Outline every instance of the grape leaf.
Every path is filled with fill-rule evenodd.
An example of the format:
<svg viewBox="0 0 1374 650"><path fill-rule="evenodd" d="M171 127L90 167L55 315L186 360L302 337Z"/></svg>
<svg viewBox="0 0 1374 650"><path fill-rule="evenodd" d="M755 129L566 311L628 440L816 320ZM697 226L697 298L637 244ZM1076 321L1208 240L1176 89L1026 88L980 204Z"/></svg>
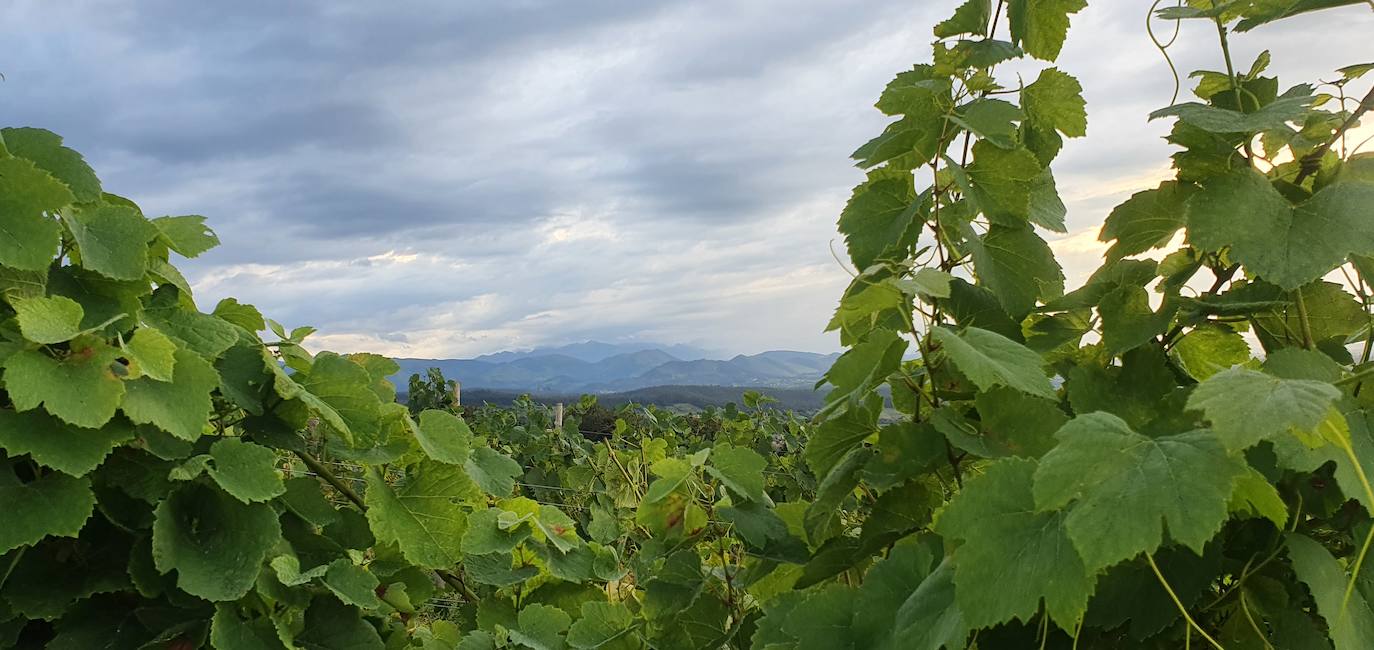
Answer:
<svg viewBox="0 0 1374 650"><path fill-rule="evenodd" d="M1345 599L1346 587L1350 578L1339 562L1319 543L1304 535L1288 534L1286 542L1288 554L1298 578L1306 584L1316 604L1317 613L1326 620L1336 650L1358 650L1368 647L1369 640L1374 638L1374 614L1364 596L1358 589L1352 592L1347 603Z"/></svg>
<svg viewBox="0 0 1374 650"><path fill-rule="evenodd" d="M124 355L129 364L129 379L137 379L145 376L154 380L164 382L172 382L175 365L176 344L162 332L153 327L145 325L138 329L131 340L124 343L123 347Z"/></svg>
<svg viewBox="0 0 1374 650"><path fill-rule="evenodd" d="M1321 277L1345 261L1352 253L1374 255L1374 230L1367 227L1367 206L1374 203L1374 183L1362 182L1339 183L1325 188L1297 206L1293 206L1258 171L1242 170L1210 181L1189 201L1187 212L1189 242L1205 250L1213 251L1230 246L1230 255L1256 275L1286 290L1293 290Z"/></svg>
<svg viewBox="0 0 1374 650"><path fill-rule="evenodd" d="M1037 512L1032 492L1036 462L1012 458L987 466L983 475L967 480L959 493L939 515L934 529L945 537L964 541L954 553L954 578L957 599L967 625L986 628L1017 618L1028 623L1039 610L1043 599L1049 615L1062 629L1072 630L1083 617L1095 579L1088 573L1066 530L1064 511Z"/></svg>
<svg viewBox="0 0 1374 650"><path fill-rule="evenodd" d="M563 633L570 628L571 618L567 613L553 606L536 603L523 607L517 615L518 627L508 630L511 640L533 650L562 650L564 646Z"/></svg>
<svg viewBox="0 0 1374 650"><path fill-rule="evenodd" d="M771 503L765 489L764 471L768 465L765 459L751 449L733 446L728 443L719 443L712 451L710 463L705 469L737 494L751 501Z"/></svg>
<svg viewBox="0 0 1374 650"><path fill-rule="evenodd" d="M1243 368L1233 368L1214 375L1196 387L1186 403L1189 409L1202 411L1212 423L1217 436L1229 449L1236 451L1250 447L1262 440L1286 433L1291 430L1310 431L1315 429L1341 394L1340 390L1328 383L1309 380L1285 379Z"/></svg>
<svg viewBox="0 0 1374 650"><path fill-rule="evenodd" d="M1051 62L1057 58L1065 41L1070 23L1069 17L1087 6L1086 0L1012 0L1007 4L1013 42L1023 48L1029 55Z"/></svg>
<svg viewBox="0 0 1374 650"><path fill-rule="evenodd" d="M920 222L912 218L922 206L915 193L913 177L909 172L881 169L870 172L866 180L855 188L839 219L838 230L844 235L851 259L857 268L865 270L888 251L899 250L914 242L920 231Z"/></svg>
<svg viewBox="0 0 1374 650"><path fill-rule="evenodd" d="M624 603L604 602L586 602L581 605L581 617L569 627L566 641L568 645L579 650L591 650L603 648L631 648L638 647L630 634L633 630L634 624L633 615Z"/></svg>
<svg viewBox="0 0 1374 650"><path fill-rule="evenodd" d="M49 473L27 483L21 482L14 472L13 463L0 454L0 502L5 504L5 525L0 527L0 557L12 549L36 544L48 536L77 537L86 521L92 514L95 504L89 479L75 477L59 472Z"/></svg>
<svg viewBox="0 0 1374 650"><path fill-rule="evenodd" d="M187 258L194 258L220 244L216 234L205 225L205 217L196 215L185 216L169 216L156 218L151 221L168 247Z"/></svg>
<svg viewBox="0 0 1374 650"><path fill-rule="evenodd" d="M380 542L397 544L405 558L416 565L427 568L447 568L456 565L462 558L461 544L467 524L466 514L456 506L476 502L481 497L473 483L459 467L423 460L416 466L410 479L398 490L393 490L376 470L368 470L366 495L367 517L372 531Z"/></svg>
<svg viewBox="0 0 1374 650"><path fill-rule="evenodd" d="M188 483L176 490L158 505L153 530L153 555L157 569L164 573L177 571L177 585L186 592L212 601L235 600L244 596L252 587L268 553L280 538L281 533L275 511L267 504L243 504L224 492L200 483Z"/></svg>
<svg viewBox="0 0 1374 650"><path fill-rule="evenodd" d="M27 159L37 167L47 172L67 186L74 196L74 201L89 202L99 200L102 192L101 184L93 170L78 152L62 145L63 139L51 131L35 128L0 128L4 146L12 155Z"/></svg>
<svg viewBox="0 0 1374 650"><path fill-rule="evenodd" d="M1060 444L1043 457L1034 475L1034 499L1040 511L1067 507L1066 529L1091 574L1141 553L1152 553L1162 544L1164 524L1168 525L1170 538L1199 552L1227 518L1227 506L1236 481L1249 469L1243 461L1228 455L1217 435L1203 430L1151 439L1136 432L1114 415L1098 412L1075 417L1057 433Z"/></svg>
<svg viewBox="0 0 1374 650"><path fill-rule="evenodd" d="M148 269L148 244L157 234L156 228L135 209L121 205L97 204L76 209L65 214L67 224L80 251L82 266L110 278L121 280L141 280Z"/></svg>
<svg viewBox="0 0 1374 650"><path fill-rule="evenodd" d="M1063 273L1047 243L1037 235L1029 225L1014 228L994 225L982 237L967 241L980 280L992 291L1012 319L1023 319L1042 297L1048 300L1063 294Z"/></svg>
<svg viewBox="0 0 1374 650"><path fill-rule="evenodd" d="M57 254L62 230L60 224L48 215L73 202L75 198L67 187L29 161L17 158L0 158L0 265L27 271L42 271L47 269Z"/></svg>
<svg viewBox="0 0 1374 650"><path fill-rule="evenodd" d="M199 438L208 424L212 409L211 393L218 387L220 380L218 373L211 364L197 354L188 350L178 350L174 353L175 368L172 382L157 381L149 376L125 382L127 391L122 406L124 413L135 423L153 425L183 440L194 441Z"/></svg>
<svg viewBox="0 0 1374 650"><path fill-rule="evenodd" d="M376 593L379 583L378 578L366 569L355 564L350 559L339 559L329 564L322 580L324 585L346 604L369 610L381 608L382 604Z"/></svg>
<svg viewBox="0 0 1374 650"><path fill-rule="evenodd" d="M99 428L113 417L125 392L125 383L113 374L111 366L119 355L113 348L91 337L80 337L74 340L66 357L59 361L38 350L21 350L5 361L5 386L16 409L23 411L34 409L41 403L48 412L70 424L90 428Z"/></svg>
<svg viewBox="0 0 1374 650"><path fill-rule="evenodd" d="M990 142L979 140L972 148L974 159L967 169L968 180L972 183L972 195L979 207L993 223L1012 226L1020 225L1028 220L1030 215L1030 198L1036 181L1044 171L1035 155L1025 148L1003 149Z"/></svg>
<svg viewBox="0 0 1374 650"><path fill-rule="evenodd" d="M1110 260L1116 260L1167 245L1177 231L1185 225L1187 201L1196 190L1196 186L1175 181L1166 181L1157 188L1136 193L1112 210L1103 225L1098 240L1105 242L1115 241L1105 256Z"/></svg>
<svg viewBox="0 0 1374 650"><path fill-rule="evenodd" d="M1223 324L1201 325L1186 334L1175 344L1173 351L1185 371L1195 379L1201 381L1249 360L1251 353L1249 346L1241 336Z"/></svg>
<svg viewBox="0 0 1374 650"><path fill-rule="evenodd" d="M81 324L85 313L80 304L68 298L60 296L49 297L11 298L10 302L15 311L20 331L27 340L42 344L55 344L67 341L78 335L82 331Z"/></svg>
<svg viewBox="0 0 1374 650"><path fill-rule="evenodd" d="M934 29L934 35L938 38L946 38L957 35L964 34L984 35L992 12L990 0L967 0L956 9L952 17L936 25Z"/></svg>
<svg viewBox="0 0 1374 650"><path fill-rule="evenodd" d="M1081 137L1086 135L1087 124L1086 103L1082 96L1082 87L1075 77L1052 67L1041 71L1036 81L1025 87L1022 92L1022 100L1026 114L1036 122L1055 129L1069 137Z"/></svg>
<svg viewBox="0 0 1374 650"><path fill-rule="evenodd" d="M468 461L473 435L465 421L455 415L442 411L430 409L420 412L419 426L415 433L416 440L427 455L433 460L444 463L461 465Z"/></svg>
<svg viewBox="0 0 1374 650"><path fill-rule="evenodd" d="M1041 357L1024 346L996 333L974 327L965 328L961 334L938 325L929 333L940 347L940 353L948 357L955 367L982 390L988 390L995 386L1006 386L1030 394L1053 399L1055 392L1043 370Z"/></svg>
<svg viewBox="0 0 1374 650"><path fill-rule="evenodd" d="M271 449L235 438L222 438L213 444L208 455L198 456L189 460L172 473L172 478L179 480L191 480L204 471L226 492L246 504L268 501L285 493L286 489L280 473L276 468L277 453Z"/></svg>
<svg viewBox="0 0 1374 650"><path fill-rule="evenodd" d="M134 437L134 428L121 420L113 420L98 429L81 428L67 424L41 411L16 412L0 409L0 447L13 456L28 454L38 463L72 476L84 476L96 468L114 448Z"/></svg>
<svg viewBox="0 0 1374 650"><path fill-rule="evenodd" d="M508 496L513 490L516 480L523 472L523 468L511 458L487 447L479 447L472 451L471 457L464 463L464 469L473 482L485 492L498 497Z"/></svg>

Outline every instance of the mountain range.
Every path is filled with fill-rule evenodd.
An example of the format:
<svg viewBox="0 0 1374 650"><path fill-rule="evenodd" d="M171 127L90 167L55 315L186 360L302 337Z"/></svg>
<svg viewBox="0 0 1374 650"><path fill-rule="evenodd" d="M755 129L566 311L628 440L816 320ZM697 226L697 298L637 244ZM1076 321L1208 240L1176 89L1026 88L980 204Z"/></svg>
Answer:
<svg viewBox="0 0 1374 650"><path fill-rule="evenodd" d="M708 358L709 352L689 346L661 346L649 344L610 344L593 341L552 348L541 348L519 352L504 352L467 359L429 359L397 358L402 370L391 378L400 390L405 390L410 376L437 366L447 378L459 380L465 388L514 390L541 393L608 393L671 385L792 388L810 388L832 364L837 355L789 351L773 351L722 359Z"/></svg>

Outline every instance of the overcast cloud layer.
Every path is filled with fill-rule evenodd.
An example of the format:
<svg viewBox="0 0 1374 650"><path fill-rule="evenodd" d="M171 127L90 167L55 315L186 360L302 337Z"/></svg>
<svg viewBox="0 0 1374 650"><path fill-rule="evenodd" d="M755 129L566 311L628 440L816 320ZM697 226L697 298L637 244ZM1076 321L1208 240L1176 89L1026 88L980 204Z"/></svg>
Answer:
<svg viewBox="0 0 1374 650"><path fill-rule="evenodd" d="M851 187L863 177L846 156L886 124L871 104L893 74L929 57L930 28L958 3L869 0L407 2L241 2L9 0L0 11L6 34L0 45L0 124L49 127L86 155L111 191L132 197L150 214L205 214L225 245L183 266L205 308L232 294L288 325L317 325L319 347L414 357L452 357L584 340L689 342L730 353L772 349L835 350L836 337L821 332L848 277L828 248L844 249L833 226ZM1114 204L1167 176L1166 123L1144 123L1147 112L1168 104L1173 79L1142 28L1147 2L1099 1L1077 16L1059 66L1082 79L1089 105L1089 138L1072 141L1054 167L1069 210L1069 234L1053 242L1073 286L1098 262L1097 227ZM1235 38L1232 48L1243 67L1268 45L1284 87L1369 57L1372 12L1357 7L1306 16ZM1188 27L1173 52L1181 70L1221 68L1213 33L1202 24ZM1006 70L1034 79L1034 65Z"/></svg>

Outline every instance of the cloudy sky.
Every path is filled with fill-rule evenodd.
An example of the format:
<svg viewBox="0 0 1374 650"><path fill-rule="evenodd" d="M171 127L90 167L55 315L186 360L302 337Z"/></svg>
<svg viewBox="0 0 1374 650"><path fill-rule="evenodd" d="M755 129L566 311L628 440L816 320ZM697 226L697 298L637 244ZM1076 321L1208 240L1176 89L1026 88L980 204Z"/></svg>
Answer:
<svg viewBox="0 0 1374 650"><path fill-rule="evenodd" d="M203 309L232 294L290 326L316 325L318 347L402 356L451 357L585 340L687 342L729 353L776 349L834 351L837 338L821 331L848 277L829 252L844 249L833 226L851 187L862 177L846 156L886 124L871 104L894 73L929 58L930 27L958 2L901 0L647 0L359 1L7 0L0 9L6 37L0 43L0 124L49 127L86 155L111 191L136 199L148 214L204 214L225 245L185 265ZM1069 234L1053 241L1073 285L1097 264L1096 229L1113 204L1167 176L1166 123L1145 124L1147 112L1168 104L1173 79L1142 28L1148 1L1099 0L1077 17L1059 66L1082 79L1089 105L1089 137L1071 142L1054 167L1069 213ZM1273 49L1281 85L1329 77L1331 69L1368 58L1374 13L1356 6L1308 16L1239 36L1232 45L1244 68L1264 46ZM1200 24L1187 27L1173 52L1182 70L1221 67L1213 30ZM1003 70L1034 79L1035 65Z"/></svg>

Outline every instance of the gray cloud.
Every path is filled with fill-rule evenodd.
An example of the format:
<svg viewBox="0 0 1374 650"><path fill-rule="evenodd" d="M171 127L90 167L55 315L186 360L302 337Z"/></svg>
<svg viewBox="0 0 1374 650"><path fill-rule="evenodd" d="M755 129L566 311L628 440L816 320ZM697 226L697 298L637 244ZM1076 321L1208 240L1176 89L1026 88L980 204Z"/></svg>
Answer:
<svg viewBox="0 0 1374 650"><path fill-rule="evenodd" d="M0 9L8 34L0 58L0 103L8 123L50 127L91 160L112 191L131 196L149 212L208 215L226 245L184 265L203 303L233 294L287 323L319 325L323 345L415 356L457 355L590 338L700 343L733 352L770 348L835 349L835 338L820 332L847 277L830 255L835 219L859 173L847 161L848 152L881 130L886 120L870 106L892 74L928 57L929 26L953 9L902 0L710 1L516 0L497 3L248 2L222 3L16 0ZM1057 245L1073 280L1095 263L1092 231L1114 204L1167 173L1166 123L1143 123L1146 113L1167 103L1172 79L1140 28L1145 7L1098 3L1079 15L1059 66L1083 79L1090 110L1090 138L1070 142L1056 167L1072 233ZM1274 43L1277 72L1286 80L1308 79L1353 60L1374 23L1366 11L1310 16L1233 43L1246 64L1262 42ZM1190 28L1173 51L1182 70L1221 65L1206 30ZM1302 57L1313 29L1344 49ZM1007 68L1031 81L1040 65Z"/></svg>

